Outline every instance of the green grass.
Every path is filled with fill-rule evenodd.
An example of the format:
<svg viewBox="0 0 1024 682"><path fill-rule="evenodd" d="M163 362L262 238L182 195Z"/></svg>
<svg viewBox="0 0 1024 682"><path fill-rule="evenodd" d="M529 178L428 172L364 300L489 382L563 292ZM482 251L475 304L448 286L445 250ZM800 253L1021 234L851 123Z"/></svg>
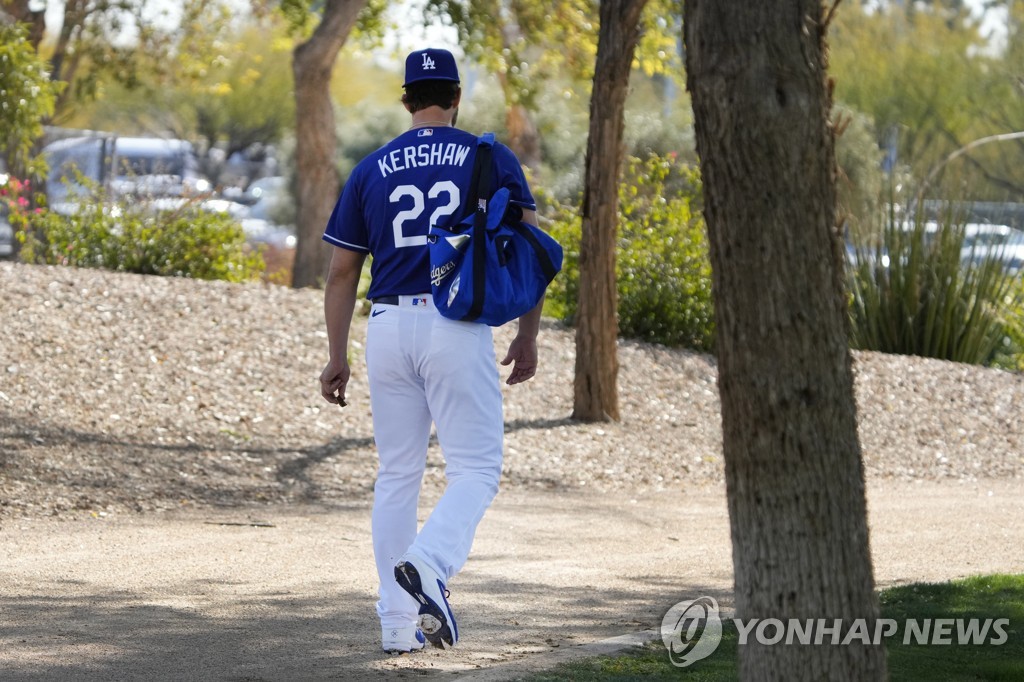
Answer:
<svg viewBox="0 0 1024 682"><path fill-rule="evenodd" d="M921 583L885 590L880 593L882 617L898 621L898 633L885 639L890 677L894 681L962 682L983 680L998 681L1024 680L1024 574L983 576L939 584ZM731 621L723 621L722 644L711 656L686 669L673 666L662 643L657 641L618 656L605 656L566 663L548 672L525 678L530 682L561 682L591 680L622 682L630 680L682 680L697 682L722 682L737 679L736 657L739 636ZM906 620L941 619L1008 619L1005 644L997 645L921 645L904 642Z"/></svg>
<svg viewBox="0 0 1024 682"><path fill-rule="evenodd" d="M895 619L902 624L905 619L941 618L986 619L1008 618L1010 622L1006 628L1007 642L998 646L925 646L914 644L904 644L902 638L888 641L890 678L894 680L964 681L969 680L1024 680L1024 575L993 575L970 578L950 583L936 584L915 584L883 591L880 595L883 616Z"/></svg>

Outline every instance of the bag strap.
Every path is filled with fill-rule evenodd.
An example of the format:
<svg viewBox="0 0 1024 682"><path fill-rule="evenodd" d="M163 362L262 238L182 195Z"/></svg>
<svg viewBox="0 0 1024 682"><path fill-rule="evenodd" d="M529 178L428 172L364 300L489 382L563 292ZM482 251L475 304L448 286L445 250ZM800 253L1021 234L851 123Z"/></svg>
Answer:
<svg viewBox="0 0 1024 682"><path fill-rule="evenodd" d="M474 219L472 245L474 250L473 267L473 299L470 307L463 319L467 321L473 321L480 317L483 311L486 281L486 237L487 207L491 192L491 154L494 141L494 133L488 132L479 137L471 183L470 206L474 207Z"/></svg>
<svg viewBox="0 0 1024 682"><path fill-rule="evenodd" d="M550 254L537 236L529 226L521 222L509 224L510 229L516 232L530 245L536 256L542 273L547 283L550 283L558 273L559 269L555 267L554 263Z"/></svg>

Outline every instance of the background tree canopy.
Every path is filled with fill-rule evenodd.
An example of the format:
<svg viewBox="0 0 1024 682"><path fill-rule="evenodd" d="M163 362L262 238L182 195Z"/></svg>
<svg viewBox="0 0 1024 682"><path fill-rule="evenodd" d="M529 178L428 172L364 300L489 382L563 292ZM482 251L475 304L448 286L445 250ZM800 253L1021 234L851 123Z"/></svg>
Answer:
<svg viewBox="0 0 1024 682"><path fill-rule="evenodd" d="M326 5L305 0L251 1L244 11L224 0L64 2L60 25L46 26L25 0L0 0L7 26L19 18L27 29L5 28L4 49L22 64L48 68L52 85L5 112L7 168L31 159L32 141L41 138L40 124L190 140L205 156L204 172L220 187L242 180L225 172L225 159L260 149L295 189L295 130L309 119L297 119L291 54L312 35ZM952 153L981 138L1024 130L1024 4L1004 1L904 3L850 0L839 5L829 30L829 74L833 81L837 140L839 217L853 243L881 241L883 208L911 197L929 173L941 168L926 193L928 199L1021 202L1024 195L1024 140L979 146L943 165ZM365 4L335 63L328 94L334 113L333 170L341 183L360 158L406 128L406 114L398 103L404 54L425 42L448 43L459 55L465 90L459 125L473 131L493 130L517 150L543 195L541 221L577 245L591 90L599 24L597 0L514 0L496 5L476 0L421 0L399 3L376 0ZM649 0L640 19L641 37L634 56L625 116L626 169L657 168L666 161L684 175L696 168L692 107L683 86L680 1ZM622 176L629 192L620 198L619 253L672 254L681 233L687 245L702 232L699 182L662 184L657 176L630 171ZM650 325L647 304L618 311L626 333L702 348L713 345L711 318L703 331ZM671 257L647 267L637 258L620 261L620 302L633 307L636 295L649 293L637 276L652 272L683 272ZM665 206L653 205L640 232L630 222L630 200L653 187L664 193ZM706 291L706 261L695 262L667 291ZM561 311L571 321L575 308L567 299ZM566 280L565 291L572 292L579 283Z"/></svg>

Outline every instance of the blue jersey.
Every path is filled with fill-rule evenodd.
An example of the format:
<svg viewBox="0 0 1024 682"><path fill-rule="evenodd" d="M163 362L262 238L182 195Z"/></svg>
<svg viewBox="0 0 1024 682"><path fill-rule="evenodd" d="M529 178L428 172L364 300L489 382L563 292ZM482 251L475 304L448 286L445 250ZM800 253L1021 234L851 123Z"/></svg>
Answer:
<svg viewBox="0 0 1024 682"><path fill-rule="evenodd" d="M431 225L451 227L469 213L468 199L478 137L461 130L446 126L413 129L399 136L361 161L352 172L334 209L323 236L324 240L335 246L372 255L369 298L391 295L427 293L431 290L429 259L426 238ZM494 143L491 190L508 187L512 201L524 208L535 209L535 203L517 158L505 145Z"/></svg>

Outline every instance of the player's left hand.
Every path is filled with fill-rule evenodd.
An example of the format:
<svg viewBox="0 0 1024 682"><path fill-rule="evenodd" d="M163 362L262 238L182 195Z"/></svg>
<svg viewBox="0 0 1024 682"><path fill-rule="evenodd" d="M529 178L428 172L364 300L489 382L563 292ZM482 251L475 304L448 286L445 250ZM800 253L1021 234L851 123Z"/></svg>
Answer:
<svg viewBox="0 0 1024 682"><path fill-rule="evenodd" d="M529 380L536 374L538 363L538 350L535 338L517 336L510 345L507 354L500 364L507 365L514 362L513 368L506 382L509 386Z"/></svg>

